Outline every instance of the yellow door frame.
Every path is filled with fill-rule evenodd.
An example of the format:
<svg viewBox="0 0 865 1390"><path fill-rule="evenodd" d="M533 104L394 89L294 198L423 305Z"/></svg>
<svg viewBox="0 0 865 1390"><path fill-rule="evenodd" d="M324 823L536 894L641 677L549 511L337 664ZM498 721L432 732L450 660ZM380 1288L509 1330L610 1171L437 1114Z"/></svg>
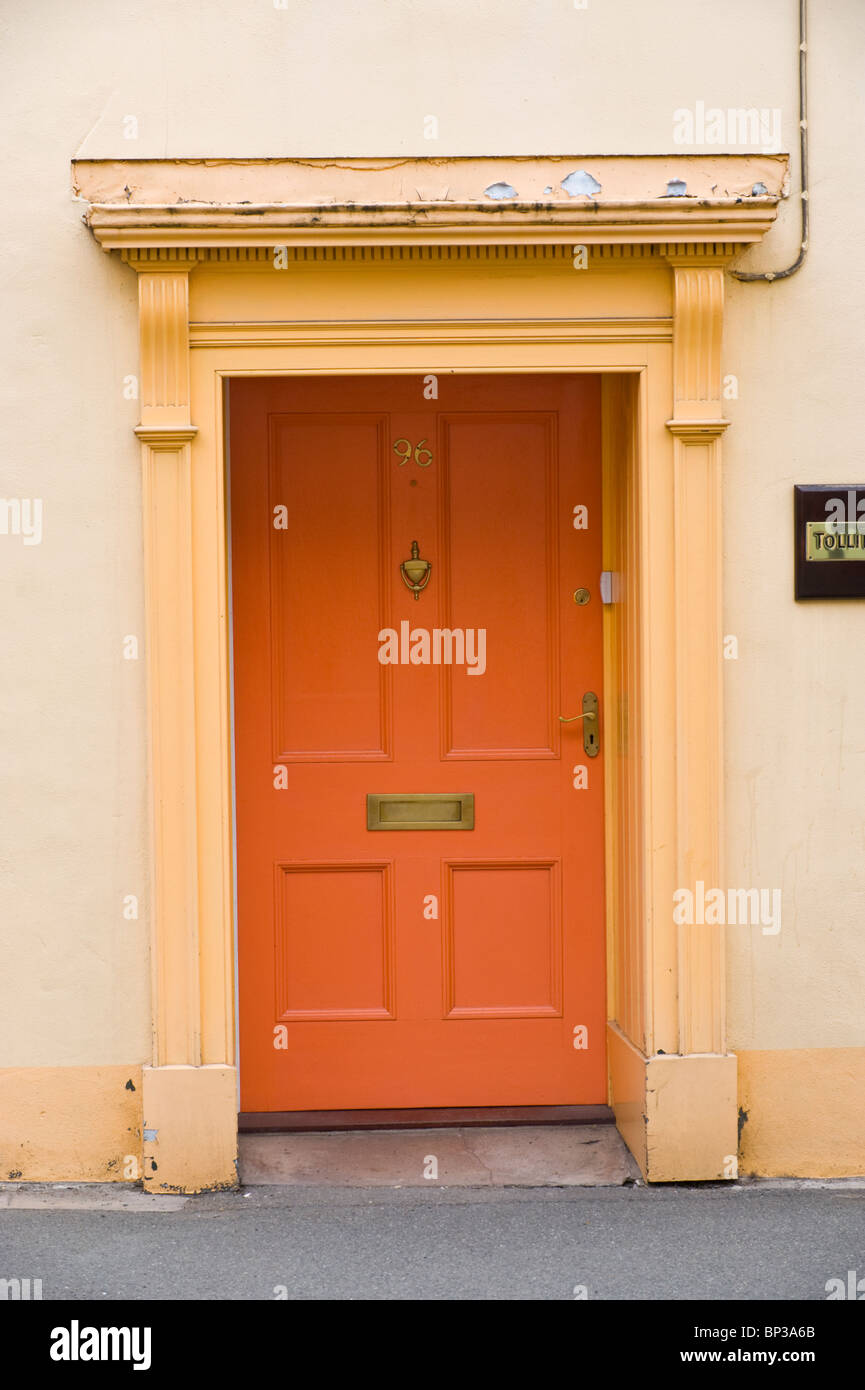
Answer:
<svg viewBox="0 0 865 1390"><path fill-rule="evenodd" d="M105 250L118 250L139 275L140 381L153 854L152 932L154 1053L143 1074L144 1182L149 1191L193 1191L236 1182L237 1139L225 476L224 381L238 375L583 371L604 374L604 567L616 573L616 601L605 612L609 1096L620 1129L650 1181L717 1179L737 1176L736 1058L725 1047L723 929L673 924L673 891L696 881L722 885L721 510L721 350L725 265L771 226L787 172L784 156L593 158L590 170L604 191L591 200L569 198L559 183L580 161L561 159L370 160L76 161L75 188L90 202L89 225ZM515 197L492 201L485 189L510 184ZM671 180L685 181L687 196L666 196Z"/></svg>

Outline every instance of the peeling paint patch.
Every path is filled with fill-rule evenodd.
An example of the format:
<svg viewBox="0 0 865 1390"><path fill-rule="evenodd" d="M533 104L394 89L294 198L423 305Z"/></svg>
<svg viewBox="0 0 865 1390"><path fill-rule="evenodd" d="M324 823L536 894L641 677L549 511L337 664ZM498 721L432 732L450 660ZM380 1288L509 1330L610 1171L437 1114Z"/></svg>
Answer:
<svg viewBox="0 0 865 1390"><path fill-rule="evenodd" d="M561 181L561 186L571 197L584 196L593 197L601 191L602 185L597 181L585 170L578 170L573 172Z"/></svg>
<svg viewBox="0 0 865 1390"><path fill-rule="evenodd" d="M552 187L549 185L544 188L544 195L550 195L552 192Z"/></svg>
<svg viewBox="0 0 865 1390"><path fill-rule="evenodd" d="M686 196L687 192L687 185L685 181L678 179L668 180L665 197L677 197Z"/></svg>
<svg viewBox="0 0 865 1390"><path fill-rule="evenodd" d="M751 192L752 196L766 196L768 193L768 187L762 182L758 182L753 185Z"/></svg>
<svg viewBox="0 0 865 1390"><path fill-rule="evenodd" d="M484 191L485 196L495 200L502 200L518 197L517 192L510 184L503 182L499 182L489 185Z"/></svg>
<svg viewBox="0 0 865 1390"><path fill-rule="evenodd" d="M143 1132L143 1138L145 1142L156 1142L158 1135L158 1129L145 1128Z"/></svg>

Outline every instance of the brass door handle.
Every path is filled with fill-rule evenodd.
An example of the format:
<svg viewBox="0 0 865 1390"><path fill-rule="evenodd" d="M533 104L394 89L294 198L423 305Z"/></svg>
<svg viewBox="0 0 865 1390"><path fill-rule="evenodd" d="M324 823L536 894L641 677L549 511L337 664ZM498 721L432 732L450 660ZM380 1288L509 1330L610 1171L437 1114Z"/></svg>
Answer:
<svg viewBox="0 0 865 1390"><path fill-rule="evenodd" d="M558 716L560 722L566 723L584 720L583 739L584 752L590 757L596 757L600 750L600 743L598 721L598 696L593 692L587 692L583 697L582 703L583 707L582 713L572 717Z"/></svg>

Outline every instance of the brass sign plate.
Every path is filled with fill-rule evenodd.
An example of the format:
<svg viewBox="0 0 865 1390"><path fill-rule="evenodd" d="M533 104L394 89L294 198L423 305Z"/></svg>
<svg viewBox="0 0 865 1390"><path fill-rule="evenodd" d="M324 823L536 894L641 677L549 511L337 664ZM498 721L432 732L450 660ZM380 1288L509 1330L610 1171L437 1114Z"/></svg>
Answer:
<svg viewBox="0 0 865 1390"><path fill-rule="evenodd" d="M865 485L838 484L834 485L797 485L794 490L795 599L865 597Z"/></svg>
<svg viewBox="0 0 865 1390"><path fill-rule="evenodd" d="M865 522L812 522L806 522L806 562L835 562L865 560Z"/></svg>
<svg viewBox="0 0 865 1390"><path fill-rule="evenodd" d="M435 793L427 794L396 794L367 794L367 830L472 830L474 826L474 794Z"/></svg>

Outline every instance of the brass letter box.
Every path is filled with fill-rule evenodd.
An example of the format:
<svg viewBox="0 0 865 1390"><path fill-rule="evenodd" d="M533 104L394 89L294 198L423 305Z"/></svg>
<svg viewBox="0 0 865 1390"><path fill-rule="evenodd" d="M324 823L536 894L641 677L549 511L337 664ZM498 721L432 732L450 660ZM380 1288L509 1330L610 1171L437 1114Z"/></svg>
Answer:
<svg viewBox="0 0 865 1390"><path fill-rule="evenodd" d="M439 793L429 794L367 794L367 830L472 830L474 826L474 794Z"/></svg>

